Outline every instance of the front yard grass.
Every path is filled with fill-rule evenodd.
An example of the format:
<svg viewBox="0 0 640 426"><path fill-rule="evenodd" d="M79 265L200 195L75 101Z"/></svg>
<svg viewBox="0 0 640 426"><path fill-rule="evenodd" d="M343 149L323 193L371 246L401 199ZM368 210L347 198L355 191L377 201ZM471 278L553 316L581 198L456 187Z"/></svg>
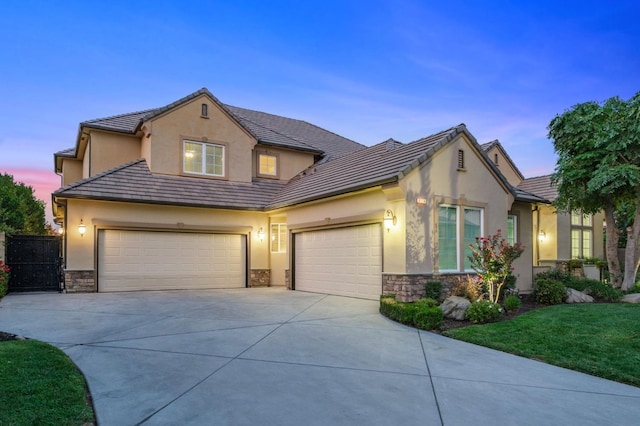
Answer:
<svg viewBox="0 0 640 426"><path fill-rule="evenodd" d="M444 331L446 336L541 361L558 366L616 381L640 387L640 306L632 304L576 304L550 306L525 313L511 320Z"/></svg>
<svg viewBox="0 0 640 426"><path fill-rule="evenodd" d="M2 408L0 410L0 425L85 425L94 423L93 409L87 398L89 394L83 376L72 362L62 351L48 344L33 340L9 340L0 342L0 400Z"/></svg>

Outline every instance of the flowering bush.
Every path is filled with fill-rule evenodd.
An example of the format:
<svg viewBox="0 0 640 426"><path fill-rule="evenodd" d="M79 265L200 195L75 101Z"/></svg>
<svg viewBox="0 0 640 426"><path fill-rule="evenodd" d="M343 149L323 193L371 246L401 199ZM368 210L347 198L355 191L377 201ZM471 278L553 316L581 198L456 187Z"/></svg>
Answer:
<svg viewBox="0 0 640 426"><path fill-rule="evenodd" d="M474 323L479 324L496 321L503 315L504 311L502 307L498 304L485 299L481 299L472 303L467 309L465 315L467 319Z"/></svg>
<svg viewBox="0 0 640 426"><path fill-rule="evenodd" d="M0 298L5 296L8 290L8 285L10 269L1 259L0 262Z"/></svg>
<svg viewBox="0 0 640 426"><path fill-rule="evenodd" d="M510 246L505 239L501 237L501 231L497 230L496 234L486 237L477 237L475 244L470 244L471 254L468 258L470 260L472 269L477 272L479 278L485 287L489 301L497 304L502 287L507 283L510 274L512 270L512 263L524 252L524 246L519 243Z"/></svg>

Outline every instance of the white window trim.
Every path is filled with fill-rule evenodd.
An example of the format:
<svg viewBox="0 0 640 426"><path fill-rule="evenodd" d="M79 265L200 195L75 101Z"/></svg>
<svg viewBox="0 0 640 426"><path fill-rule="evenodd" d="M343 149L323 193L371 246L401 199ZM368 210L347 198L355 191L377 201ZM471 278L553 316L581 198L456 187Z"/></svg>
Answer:
<svg viewBox="0 0 640 426"><path fill-rule="evenodd" d="M508 214L508 218L511 217L514 219L513 224L513 229L514 233L513 244L514 244L518 243L519 239L518 238L518 215L514 214ZM508 227L507 229L507 234L505 240L506 238L508 243Z"/></svg>
<svg viewBox="0 0 640 426"><path fill-rule="evenodd" d="M279 159L277 155L273 154L269 154L264 152L260 152L258 153L257 166L258 167L257 174L259 176L266 177L270 177L274 178L279 176L278 175ZM272 157L274 160L274 172L273 174L267 173L263 173L260 168L261 164L260 160L262 156L268 157Z"/></svg>
<svg viewBox="0 0 640 426"><path fill-rule="evenodd" d="M225 177L225 171L226 173L225 165L226 149L225 145L205 142L191 140L185 139L182 145L183 173L187 174L191 174L204 176L221 177ZM200 145L202 150L201 154L202 158L202 172L190 171L186 170L186 160L185 149L187 143ZM222 149L222 173L218 174L206 173L206 146L210 146L219 147Z"/></svg>
<svg viewBox="0 0 640 426"><path fill-rule="evenodd" d="M280 237L282 229L280 228L284 227L286 232L286 223L272 223L270 227L270 234L269 239L270 249L271 253L286 253L286 248L282 249L283 243L282 245L282 240ZM273 250L273 245L274 235L277 239L278 243L278 250ZM273 227L277 227L275 234L274 234ZM286 233L284 239L288 238Z"/></svg>
<svg viewBox="0 0 640 426"><path fill-rule="evenodd" d="M462 212L461 223L463 227L464 221L464 210L476 210L480 212L480 234L476 237L480 237L484 236L484 209L482 208L470 206L462 206ZM466 246L467 243L465 241L465 246L463 247L462 254L460 261L459 270L462 270L464 267L464 265ZM470 268L464 270L464 272L475 272ZM461 233L464 239L464 228Z"/></svg>
<svg viewBox="0 0 640 426"><path fill-rule="evenodd" d="M459 272L461 268L460 260L460 224L459 220L460 216L460 206L456 205L446 204L442 204L438 205L438 210L442 207L449 208L456 208L456 227L455 225L456 233L456 269L440 269L439 267L439 272ZM440 263L439 255L440 257L440 251L438 251L438 267ZM438 228L440 228L440 224L438 222ZM439 217L439 211L438 214Z"/></svg>

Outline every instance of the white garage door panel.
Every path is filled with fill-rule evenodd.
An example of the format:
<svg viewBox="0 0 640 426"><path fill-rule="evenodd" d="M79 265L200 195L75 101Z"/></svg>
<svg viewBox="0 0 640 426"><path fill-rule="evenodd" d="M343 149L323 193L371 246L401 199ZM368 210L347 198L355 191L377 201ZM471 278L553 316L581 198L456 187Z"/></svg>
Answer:
<svg viewBox="0 0 640 426"><path fill-rule="evenodd" d="M378 299L381 291L382 256L380 225L361 226L299 233L295 235L295 289L300 290L371 299Z"/></svg>
<svg viewBox="0 0 640 426"><path fill-rule="evenodd" d="M98 280L99 292L172 289L235 288L245 286L246 252L245 237L240 235L182 233L169 232L101 230L99 234L98 260L99 274Z"/></svg>

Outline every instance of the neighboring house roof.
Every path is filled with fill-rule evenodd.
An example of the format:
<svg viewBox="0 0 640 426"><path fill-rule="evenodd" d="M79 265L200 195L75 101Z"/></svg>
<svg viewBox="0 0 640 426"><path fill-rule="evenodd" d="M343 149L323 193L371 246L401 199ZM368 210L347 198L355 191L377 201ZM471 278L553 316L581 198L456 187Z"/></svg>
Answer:
<svg viewBox="0 0 640 426"><path fill-rule="evenodd" d="M518 189L525 191L550 201L554 201L558 197L558 192L556 187L552 185L551 180L551 175L542 176L531 178L526 179L518 185Z"/></svg>
<svg viewBox="0 0 640 426"><path fill-rule="evenodd" d="M361 149L365 146L358 143L301 120L293 119L223 104L204 87L197 91L163 107L80 122L80 128L85 127L130 134L135 134L144 122L152 119L182 104L202 95L207 95L221 107L261 144L298 149L335 158Z"/></svg>
<svg viewBox="0 0 640 426"><path fill-rule="evenodd" d="M52 193L55 197L141 203L231 209L262 210L284 185L281 181L265 179L255 179L250 183L244 183L179 176L152 174L143 158L62 188Z"/></svg>
<svg viewBox="0 0 640 426"><path fill-rule="evenodd" d="M391 139L373 146L339 158L324 164L316 164L297 177L293 178L276 196L269 207L276 208L302 203L364 189L397 181L414 169L428 160L441 148L460 134L464 133L475 143L474 137L466 130L466 125L462 124L452 128L418 140L405 145ZM506 188L511 188L506 179L484 155L488 165L494 169Z"/></svg>

